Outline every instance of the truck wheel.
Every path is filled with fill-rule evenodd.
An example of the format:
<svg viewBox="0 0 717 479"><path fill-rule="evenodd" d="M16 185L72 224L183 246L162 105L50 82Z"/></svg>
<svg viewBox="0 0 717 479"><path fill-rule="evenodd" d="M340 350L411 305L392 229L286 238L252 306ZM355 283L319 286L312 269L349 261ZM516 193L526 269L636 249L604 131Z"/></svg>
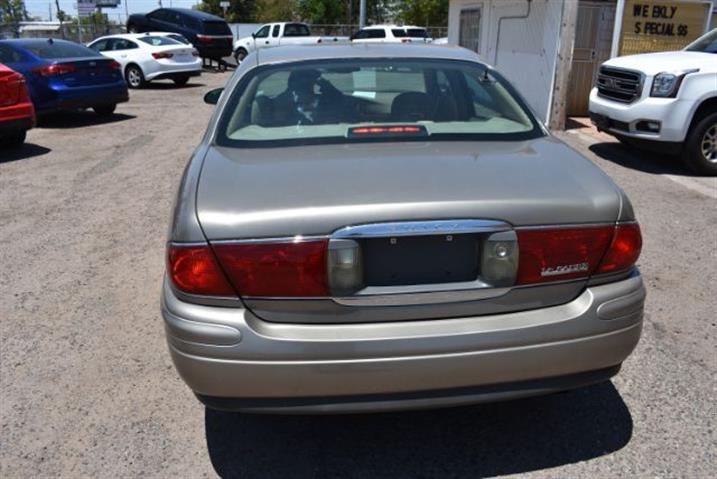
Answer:
<svg viewBox="0 0 717 479"><path fill-rule="evenodd" d="M683 160L691 170L699 174L711 176L717 176L717 112L706 115L700 119L689 132L683 155Z"/></svg>
<svg viewBox="0 0 717 479"><path fill-rule="evenodd" d="M106 117L110 116L115 112L116 108L116 104L110 104L108 105L102 105L94 106L93 109L96 114L101 117Z"/></svg>
<svg viewBox="0 0 717 479"><path fill-rule="evenodd" d="M241 48L235 52L234 57L237 63L237 65L241 63L248 54L248 53L245 49Z"/></svg>

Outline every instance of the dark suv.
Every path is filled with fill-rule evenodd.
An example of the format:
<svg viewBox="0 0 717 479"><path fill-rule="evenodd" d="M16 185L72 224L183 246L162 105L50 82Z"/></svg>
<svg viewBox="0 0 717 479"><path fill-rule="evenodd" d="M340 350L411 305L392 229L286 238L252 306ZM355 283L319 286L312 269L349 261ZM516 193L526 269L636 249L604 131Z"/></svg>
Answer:
<svg viewBox="0 0 717 479"><path fill-rule="evenodd" d="M160 8L149 13L143 14L134 14L129 16L126 29L131 33L139 33L153 31L159 31L179 33L189 40L203 58L219 60L232 54L233 36L228 24L220 17L194 10L177 8Z"/></svg>

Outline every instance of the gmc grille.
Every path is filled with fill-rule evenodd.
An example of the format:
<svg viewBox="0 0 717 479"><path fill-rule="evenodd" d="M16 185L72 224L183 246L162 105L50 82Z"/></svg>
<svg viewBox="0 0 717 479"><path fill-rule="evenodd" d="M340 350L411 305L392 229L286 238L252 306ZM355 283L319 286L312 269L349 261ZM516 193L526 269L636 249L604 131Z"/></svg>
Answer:
<svg viewBox="0 0 717 479"><path fill-rule="evenodd" d="M639 98L642 92L642 76L638 73L626 70L605 67L601 67L597 79L598 96L626 103L630 103Z"/></svg>

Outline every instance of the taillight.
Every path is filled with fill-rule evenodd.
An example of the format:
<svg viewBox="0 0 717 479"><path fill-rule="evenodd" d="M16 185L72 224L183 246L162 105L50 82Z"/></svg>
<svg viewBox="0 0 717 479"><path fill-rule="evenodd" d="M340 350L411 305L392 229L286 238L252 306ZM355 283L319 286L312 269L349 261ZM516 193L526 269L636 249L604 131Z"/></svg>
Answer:
<svg viewBox="0 0 717 479"><path fill-rule="evenodd" d="M182 292L190 294L208 296L237 296L228 282L219 266L209 245L191 245L169 244L167 254L167 271L172 284Z"/></svg>
<svg viewBox="0 0 717 479"><path fill-rule="evenodd" d="M636 223L618 225L615 229L615 233L611 245L600 264L596 272L598 274L611 273L624 271L632 267L636 262L639 257L642 246L642 240L640 226Z"/></svg>
<svg viewBox="0 0 717 479"><path fill-rule="evenodd" d="M0 75L0 106L5 106L14 105L21 102L27 101L27 91L24 78L22 75L14 72L9 72L8 74Z"/></svg>
<svg viewBox="0 0 717 479"><path fill-rule="evenodd" d="M614 230L614 226L600 226L596 227L585 227L518 230L519 262L516 284L521 285L558 281L588 277L596 270L612 239Z"/></svg>
<svg viewBox="0 0 717 479"><path fill-rule="evenodd" d="M115 61L111 61L108 66L110 70L117 71L118 71L121 69L121 65L117 62Z"/></svg>
<svg viewBox="0 0 717 479"><path fill-rule="evenodd" d="M154 52L156 53L152 53L152 57L156 59L161 59L172 58L173 56L173 54L172 53L162 52Z"/></svg>
<svg viewBox="0 0 717 479"><path fill-rule="evenodd" d="M277 243L214 244L213 248L236 290L242 296L285 297L320 297L330 295L327 276L327 262L328 240L312 240Z"/></svg>
<svg viewBox="0 0 717 479"><path fill-rule="evenodd" d="M54 64L35 68L32 70L34 74L35 73L45 77L49 77L62 75L75 72L77 68L73 65L69 64Z"/></svg>
<svg viewBox="0 0 717 479"><path fill-rule="evenodd" d="M196 37L199 42L207 44L212 42L212 38L210 36L198 34Z"/></svg>
<svg viewBox="0 0 717 479"><path fill-rule="evenodd" d="M193 50L192 52L192 56L195 57L199 57L200 55L198 51L197 50Z"/></svg>
<svg viewBox="0 0 717 479"><path fill-rule="evenodd" d="M527 229L517 231L519 250L519 263L516 284L521 285L586 278L592 275L625 271L632 267L638 259L641 248L641 236L638 224L621 224L619 225L563 228Z"/></svg>

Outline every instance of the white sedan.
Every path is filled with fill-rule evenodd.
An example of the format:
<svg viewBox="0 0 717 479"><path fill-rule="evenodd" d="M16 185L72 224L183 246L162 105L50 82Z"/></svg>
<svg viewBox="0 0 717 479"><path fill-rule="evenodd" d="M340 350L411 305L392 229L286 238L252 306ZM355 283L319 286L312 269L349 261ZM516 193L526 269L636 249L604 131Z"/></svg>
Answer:
<svg viewBox="0 0 717 479"><path fill-rule="evenodd" d="M202 62L197 51L190 45L184 44L162 34L121 34L102 37L90 43L88 47L97 51L103 55L112 58L120 64L126 81L130 88L140 88L150 81L162 79L172 79L175 84L180 86L186 84L190 77L201 75Z"/></svg>

